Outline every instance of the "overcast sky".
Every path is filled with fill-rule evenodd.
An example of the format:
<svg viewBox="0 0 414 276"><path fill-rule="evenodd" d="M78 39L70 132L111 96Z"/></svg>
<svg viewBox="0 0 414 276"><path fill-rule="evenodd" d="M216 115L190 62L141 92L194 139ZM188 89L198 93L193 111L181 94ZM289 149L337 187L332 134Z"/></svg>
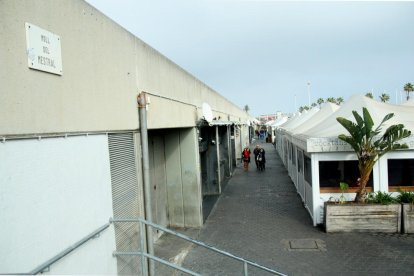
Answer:
<svg viewBox="0 0 414 276"><path fill-rule="evenodd" d="M285 1L258 0L254 1L232 0L189 0L185 1L171 0L86 0L92 5L219 93L240 107L248 105L253 116L281 112L295 112L300 106L308 105L308 85L309 81L311 103L319 98L342 97L346 100L353 94L373 91L376 99L384 92L391 96L391 103L400 102L404 84L408 82L414 83L414 2L368 2L350 1L343 2Z"/></svg>

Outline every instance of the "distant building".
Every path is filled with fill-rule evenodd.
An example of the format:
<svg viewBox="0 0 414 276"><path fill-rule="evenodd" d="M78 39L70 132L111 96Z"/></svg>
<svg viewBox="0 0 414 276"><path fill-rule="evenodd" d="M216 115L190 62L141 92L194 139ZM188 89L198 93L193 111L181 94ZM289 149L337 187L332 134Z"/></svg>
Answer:
<svg viewBox="0 0 414 276"><path fill-rule="evenodd" d="M279 111L274 114L261 115L257 117L257 119L261 124L265 124L271 121L275 121L283 117L290 117L291 114L283 113Z"/></svg>
<svg viewBox="0 0 414 276"><path fill-rule="evenodd" d="M277 114L268 114L266 115L261 115L257 117L256 117L258 121L262 124L264 124L268 122L276 119L277 118Z"/></svg>

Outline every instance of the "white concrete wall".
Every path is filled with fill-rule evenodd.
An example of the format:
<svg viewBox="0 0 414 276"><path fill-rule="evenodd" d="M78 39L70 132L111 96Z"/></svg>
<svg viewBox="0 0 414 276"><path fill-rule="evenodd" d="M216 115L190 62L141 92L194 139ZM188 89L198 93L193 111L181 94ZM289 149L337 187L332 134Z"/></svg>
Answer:
<svg viewBox="0 0 414 276"><path fill-rule="evenodd" d="M167 194L168 206L169 220L170 226L184 227L184 208L183 203L184 201L182 191L183 191L182 184L181 164L180 149L180 142L179 131L175 130L168 133L165 137L165 152L167 176Z"/></svg>
<svg viewBox="0 0 414 276"><path fill-rule="evenodd" d="M184 129L180 130L180 148L182 183L184 219L184 227L200 227L203 225L202 206L202 198L200 169L200 164L198 148L197 133L195 128L188 129Z"/></svg>
<svg viewBox="0 0 414 276"><path fill-rule="evenodd" d="M235 126L235 132L234 130L235 136L234 134L235 144L235 149L236 165L240 164L237 162L240 161L241 157L242 147L243 149L242 143L244 132L243 134L244 128L243 126Z"/></svg>
<svg viewBox="0 0 414 276"><path fill-rule="evenodd" d="M238 157L240 158L242 150L244 147L249 146L249 126L245 125L243 126L241 126L241 132L242 134L241 139L241 144L240 151Z"/></svg>
<svg viewBox="0 0 414 276"><path fill-rule="evenodd" d="M3 66L0 66L0 135L85 131L130 130L139 128L136 97L142 90L151 93L151 105L148 112L148 128L166 128L195 126L202 103L206 102L211 106L214 116L246 122L247 114L241 109L188 73L145 43L128 32L85 2L80 0L12 0L14 1L0 1L0 33L2 40L0 56ZM61 41L63 72L62 76L30 69L27 64L25 26L26 22L36 25L61 37Z"/></svg>
<svg viewBox="0 0 414 276"><path fill-rule="evenodd" d="M59 1L49 0L33 1L17 0L15 1L0 1L0 36L3 42L0 52L1 61L5 66L0 66L0 81L1 85L0 102L0 134L19 134L126 129L138 128L138 116L136 110L135 37L82 1L63 0ZM63 72L61 76L35 70L28 69L26 51L25 22L36 25L60 36L61 40Z"/></svg>
<svg viewBox="0 0 414 276"><path fill-rule="evenodd" d="M165 150L166 166L167 188L167 193L169 220L170 226L181 227L201 227L203 223L202 212L202 202L201 181L199 169L200 165L199 154L197 145L197 133L194 127L189 129L180 129L168 132L165 137Z"/></svg>
<svg viewBox="0 0 414 276"><path fill-rule="evenodd" d="M0 273L22 273L30 271L106 223L112 215L111 181L110 176L108 146L106 134L99 136L80 136L64 138L51 138L39 140L17 140L0 143L0 221L2 221L0 229ZM51 274L116 274L116 259L112 257L112 252L115 248L114 232L112 226L99 237L92 240L51 267Z"/></svg>

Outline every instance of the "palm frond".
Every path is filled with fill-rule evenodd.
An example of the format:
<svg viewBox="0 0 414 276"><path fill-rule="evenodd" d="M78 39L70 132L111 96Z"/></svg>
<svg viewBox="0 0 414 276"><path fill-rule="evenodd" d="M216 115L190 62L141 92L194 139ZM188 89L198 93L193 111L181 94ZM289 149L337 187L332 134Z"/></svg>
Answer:
<svg viewBox="0 0 414 276"><path fill-rule="evenodd" d="M396 143L399 141L410 136L412 132L406 129L405 129L403 124L396 124L398 125L393 125L388 128L387 129L384 134L381 138L381 142L379 144L381 152L380 155L381 156L390 151L396 150L399 149L404 149L408 148L408 145L404 143L405 144Z"/></svg>
<svg viewBox="0 0 414 276"><path fill-rule="evenodd" d="M377 134L380 133L382 125L387 121L393 117L394 117L394 113L390 113L386 115L381 122L377 127L375 130L376 133L377 131Z"/></svg>
<svg viewBox="0 0 414 276"><path fill-rule="evenodd" d="M338 136L338 140L339 139L347 143L353 148L355 152L360 152L361 146L353 137L342 134Z"/></svg>
<svg viewBox="0 0 414 276"><path fill-rule="evenodd" d="M361 128L362 128L364 124L364 120L363 119L356 111L352 111L353 115L354 116L358 126Z"/></svg>
<svg viewBox="0 0 414 276"><path fill-rule="evenodd" d="M363 119L365 124L366 132L367 134L371 132L374 124L373 120L367 108L364 107L363 110Z"/></svg>
<svg viewBox="0 0 414 276"><path fill-rule="evenodd" d="M337 120L349 133L351 136L355 138L356 135L358 135L358 126L356 124L349 120L342 117L338 117Z"/></svg>

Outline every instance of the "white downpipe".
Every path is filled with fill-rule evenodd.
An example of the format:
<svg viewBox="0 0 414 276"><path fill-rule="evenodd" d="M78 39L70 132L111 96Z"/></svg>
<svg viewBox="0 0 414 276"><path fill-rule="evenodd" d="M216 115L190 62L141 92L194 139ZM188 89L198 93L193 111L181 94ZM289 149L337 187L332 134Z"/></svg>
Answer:
<svg viewBox="0 0 414 276"><path fill-rule="evenodd" d="M147 113L146 108L148 104L146 94L145 92L141 92L137 98L139 112L140 128L141 140L143 173L144 191L145 215L148 222L153 222L152 215L151 192L150 194L151 188L149 169L149 155L148 142L147 119ZM153 232L151 226L147 225L146 229L147 237L147 246L148 254L154 255L153 238ZM149 261L149 275L153 276L155 271L154 261L151 258Z"/></svg>

